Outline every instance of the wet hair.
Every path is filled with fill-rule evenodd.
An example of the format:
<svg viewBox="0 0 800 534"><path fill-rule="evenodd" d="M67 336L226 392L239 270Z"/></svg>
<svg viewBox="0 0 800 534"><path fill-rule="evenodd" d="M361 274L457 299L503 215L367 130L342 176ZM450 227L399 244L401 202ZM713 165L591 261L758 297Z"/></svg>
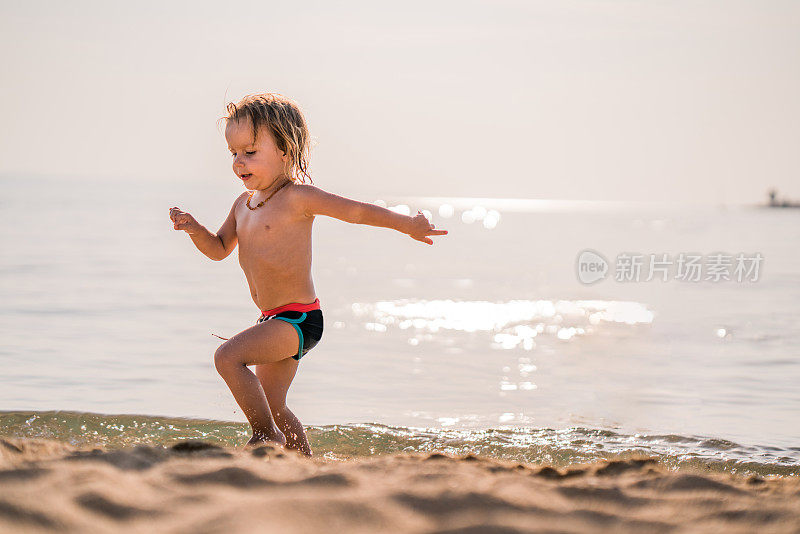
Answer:
<svg viewBox="0 0 800 534"><path fill-rule="evenodd" d="M259 129L263 126L271 133L278 149L288 154L291 162L290 178L296 183L313 183L310 174L309 166L310 146L310 134L308 126L300 107L294 100L277 93L248 94L237 103L229 102L226 107L228 115L219 119L227 121L237 121L249 119L253 129L253 141L257 139Z"/></svg>

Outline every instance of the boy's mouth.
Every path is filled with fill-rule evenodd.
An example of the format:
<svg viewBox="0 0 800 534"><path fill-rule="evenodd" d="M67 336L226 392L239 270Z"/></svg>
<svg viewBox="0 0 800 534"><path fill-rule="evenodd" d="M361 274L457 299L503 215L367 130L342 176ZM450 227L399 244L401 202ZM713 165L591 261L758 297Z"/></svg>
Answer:
<svg viewBox="0 0 800 534"><path fill-rule="evenodd" d="M244 174L240 175L240 178L245 181L251 177L253 175L250 173L246 174Z"/></svg>

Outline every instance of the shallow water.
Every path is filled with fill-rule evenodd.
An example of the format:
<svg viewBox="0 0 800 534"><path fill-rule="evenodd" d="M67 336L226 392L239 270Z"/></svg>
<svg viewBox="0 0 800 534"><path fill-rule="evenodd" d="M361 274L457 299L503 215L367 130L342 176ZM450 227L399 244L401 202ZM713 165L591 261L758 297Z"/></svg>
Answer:
<svg viewBox="0 0 800 534"><path fill-rule="evenodd" d="M715 461L752 462L790 471L800 464L800 389L800 248L800 211L718 206L598 203L537 203L486 199L479 201L488 214L466 199L382 198L391 206L400 203L431 211L434 224L451 232L429 247L388 229L357 226L321 217L315 223L313 272L326 323L323 340L303 359L287 400L293 412L316 433L320 448L333 451L337 431L354 437L356 451L384 450L383 436L421 448L488 441L487 451L573 458L597 449L620 451L643 446L678 459L689 450ZM0 182L0 233L6 246L0 262L0 365L0 408L9 412L80 412L213 420L212 428L246 430L245 420L212 363L213 353L220 340L254 324L259 312L252 302L235 253L221 263L200 255L186 235L172 230L167 209L178 204L215 232L224 219L238 190L213 183L187 190L168 184L116 190L105 183L51 177L26 182L7 175ZM757 282L618 282L612 277L590 286L579 283L575 270L576 255L583 249L597 250L612 262L619 253L663 254L760 253L764 258ZM439 214L443 203L454 207L451 218ZM588 441L578 449L563 439ZM367 202L379 198L349 195Z"/></svg>
<svg viewBox="0 0 800 534"><path fill-rule="evenodd" d="M472 454L521 462L540 463L561 467L601 460L648 455L669 468L692 467L706 471L765 476L800 476L800 466L797 460L800 447L784 449L775 447L746 445L702 436L623 434L607 430L575 427L560 430L528 427L508 427L481 429L437 429L418 427L398 427L375 423L309 426L305 430L315 456L337 460L403 452L442 452L454 455ZM194 439L229 447L242 447L250 436L249 424L222 421L131 415L115 415L57 411L53 412L0 412L0 436L54 439L79 447L100 447L111 450L143 444L170 446L182 440Z"/></svg>

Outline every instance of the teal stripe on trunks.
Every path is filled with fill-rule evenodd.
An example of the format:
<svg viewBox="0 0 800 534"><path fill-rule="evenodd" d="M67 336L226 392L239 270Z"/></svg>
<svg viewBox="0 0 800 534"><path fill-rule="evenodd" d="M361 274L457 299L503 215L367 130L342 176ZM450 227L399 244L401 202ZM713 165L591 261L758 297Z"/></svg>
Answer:
<svg viewBox="0 0 800 534"><path fill-rule="evenodd" d="M298 334L299 338L299 349L297 355L298 361L303 355L304 339L303 334L298 324L302 322L306 319L307 315L304 311L301 316L297 319L292 319L284 317L277 316L272 318L282 320L293 325L296 330Z"/></svg>

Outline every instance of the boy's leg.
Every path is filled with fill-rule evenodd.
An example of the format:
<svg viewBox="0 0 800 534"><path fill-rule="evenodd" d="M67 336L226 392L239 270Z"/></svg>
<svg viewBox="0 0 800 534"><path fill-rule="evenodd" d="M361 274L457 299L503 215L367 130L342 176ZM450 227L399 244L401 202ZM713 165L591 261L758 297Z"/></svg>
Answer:
<svg viewBox="0 0 800 534"><path fill-rule="evenodd" d="M283 321L264 321L237 334L221 345L216 351L214 357L215 367L226 382L238 404L247 418L253 430L253 438L249 443L268 440L284 444L287 440L275 423L264 391L257 376L246 365L270 364L290 357L297 352L299 343L297 333L292 325Z"/></svg>
<svg viewBox="0 0 800 534"><path fill-rule="evenodd" d="M286 405L286 395L298 368L299 361L292 358L288 358L277 362L255 366L255 374L259 379L266 396L276 424L286 437L287 441L286 446L308 456L313 455L304 429L302 424Z"/></svg>

